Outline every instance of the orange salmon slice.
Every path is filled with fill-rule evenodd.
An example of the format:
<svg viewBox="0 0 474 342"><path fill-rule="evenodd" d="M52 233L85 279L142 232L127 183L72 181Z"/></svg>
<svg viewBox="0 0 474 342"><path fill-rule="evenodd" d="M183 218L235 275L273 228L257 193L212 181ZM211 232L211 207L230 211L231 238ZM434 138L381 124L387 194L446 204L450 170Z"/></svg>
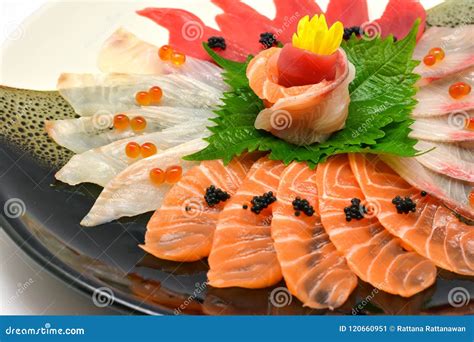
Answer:
<svg viewBox="0 0 474 342"><path fill-rule="evenodd" d="M389 293L407 297L422 291L432 285L436 278L436 267L432 262L416 253L404 250L402 241L386 231L374 215L379 210L369 202L366 202L363 194L351 169L347 155L338 155L319 165L317 171L317 185L320 196L319 204L321 220L331 240L339 251L345 255L349 267L363 280L377 288ZM348 222L343 208L350 206L352 198L359 198L368 211L361 220L353 219Z"/></svg>
<svg viewBox="0 0 474 342"><path fill-rule="evenodd" d="M253 196L260 196L271 191L276 194L280 176L285 167L281 162L269 160L265 157L260 159L254 164L234 196L227 202L218 219L211 251L208 259L210 268L208 275L209 284L214 287L227 287L262 288L276 284L282 278L280 266L276 255L271 234L271 228L272 210L271 205L257 214L251 211ZM248 208L244 209L245 204Z"/></svg>
<svg viewBox="0 0 474 342"><path fill-rule="evenodd" d="M351 167L367 199L375 203L380 207L377 216L384 227L392 234L399 237L407 246L423 256L433 261L437 266L459 274L474 276L474 228L463 223L437 199L430 195L422 196L420 190L411 186L389 167L374 155L352 154L350 158ZM396 196L409 197L416 205L416 211L405 214L398 214L395 205L391 202Z"/></svg>
<svg viewBox="0 0 474 342"><path fill-rule="evenodd" d="M223 208L226 202L221 202L211 207L206 202L204 196L208 187L212 185L226 192L231 196L235 194L256 158L249 154L241 158L234 159L226 166L219 160L204 161L189 170L171 189L166 195L161 207L154 214L148 223L145 238L145 244L141 246L147 252L159 258L175 261L195 261L208 256L211 248L213 236L219 213Z"/></svg>
<svg viewBox="0 0 474 342"><path fill-rule="evenodd" d="M312 170L304 163L295 162L286 168L282 175L277 192L277 201L274 205L271 231L277 256L281 266L284 279L290 292L302 301L304 305L316 309L335 309L344 303L357 285L357 277L349 268L342 253L338 252L322 226L319 214L318 195L316 184L316 170ZM298 197L307 200L316 212L310 217L300 210L300 215L296 217L293 202Z"/></svg>

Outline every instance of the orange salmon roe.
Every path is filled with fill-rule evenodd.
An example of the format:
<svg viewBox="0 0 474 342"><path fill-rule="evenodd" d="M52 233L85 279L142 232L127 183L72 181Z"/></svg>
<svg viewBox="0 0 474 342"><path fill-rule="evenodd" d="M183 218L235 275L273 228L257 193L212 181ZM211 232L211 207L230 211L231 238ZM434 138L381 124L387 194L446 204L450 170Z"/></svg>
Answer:
<svg viewBox="0 0 474 342"><path fill-rule="evenodd" d="M157 153L157 149L155 145L152 143L148 142L141 145L141 154L143 158L146 158L153 155Z"/></svg>
<svg viewBox="0 0 474 342"><path fill-rule="evenodd" d="M430 66L434 65L436 62L436 57L433 55L429 54L424 57L423 61L425 65Z"/></svg>
<svg viewBox="0 0 474 342"><path fill-rule="evenodd" d="M440 61L444 59L445 55L445 53L443 49L438 47L435 47L430 50L428 54L431 55L432 55L437 59L435 60Z"/></svg>
<svg viewBox="0 0 474 342"><path fill-rule="evenodd" d="M128 128L130 123L129 117L123 114L118 114L114 116L114 121L113 125L115 129L120 130L124 130Z"/></svg>
<svg viewBox="0 0 474 342"><path fill-rule="evenodd" d="M133 118L132 118L130 122L130 125L133 131L141 131L145 129L147 125L146 119L141 116L137 116Z"/></svg>
<svg viewBox="0 0 474 342"><path fill-rule="evenodd" d="M151 101L151 98L149 93L145 91L139 91L141 92L137 92L136 96L135 96L137 104L141 106L146 106L150 105Z"/></svg>
<svg viewBox="0 0 474 342"><path fill-rule="evenodd" d="M469 201L472 208L473 207L474 209L474 191L473 189L470 193L469 197Z"/></svg>
<svg viewBox="0 0 474 342"><path fill-rule="evenodd" d="M125 150L125 152L128 157L131 158L135 158L139 157L141 148L139 144L135 142L130 142L126 145Z"/></svg>
<svg viewBox="0 0 474 342"><path fill-rule="evenodd" d="M151 181L156 185L161 185L165 180L165 173L162 169L158 168L154 168L150 170L149 175Z"/></svg>
<svg viewBox="0 0 474 342"><path fill-rule="evenodd" d="M186 59L186 56L183 54L179 52L174 52L171 56L171 62L176 65L179 66L185 63Z"/></svg>
<svg viewBox="0 0 474 342"><path fill-rule="evenodd" d="M172 47L168 45L164 45L159 49L158 54L160 59L166 61L170 60L171 56L172 55L174 51Z"/></svg>
<svg viewBox="0 0 474 342"><path fill-rule="evenodd" d="M449 93L451 97L455 99L459 99L467 95L471 92L471 86L468 84L464 82L456 82L449 87Z"/></svg>
<svg viewBox="0 0 474 342"><path fill-rule="evenodd" d="M466 129L474 131L474 116L473 118L467 119L466 122L465 127Z"/></svg>
<svg viewBox="0 0 474 342"><path fill-rule="evenodd" d="M151 104L158 104L161 100L163 93L161 88L157 86L156 86L149 88L149 93L151 101Z"/></svg>
<svg viewBox="0 0 474 342"><path fill-rule="evenodd" d="M166 169L166 177L165 175L166 182L171 183L176 183L181 179L182 173L182 167L180 166L174 165L176 166L171 166Z"/></svg>

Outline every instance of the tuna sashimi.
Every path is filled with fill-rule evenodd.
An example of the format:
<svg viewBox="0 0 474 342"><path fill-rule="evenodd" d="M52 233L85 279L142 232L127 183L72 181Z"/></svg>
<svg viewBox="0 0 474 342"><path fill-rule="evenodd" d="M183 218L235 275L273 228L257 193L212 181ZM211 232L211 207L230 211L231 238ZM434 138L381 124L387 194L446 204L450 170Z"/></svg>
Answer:
<svg viewBox="0 0 474 342"><path fill-rule="evenodd" d="M318 195L316 185L316 170L312 170L304 163L292 163L282 174L277 193L277 201L273 206L273 215L271 231L277 256L282 269L282 273L289 291L303 302L305 306L318 309L326 308L335 309L343 304L357 285L357 278L348 267L344 257L331 242L321 223L319 215ZM314 214L310 217L300 211L300 216L295 216L295 210L292 203L297 197L307 200L314 210Z"/></svg>
<svg viewBox="0 0 474 342"><path fill-rule="evenodd" d="M350 158L351 167L367 199L377 204L380 209L377 213L377 217L385 228L392 234L399 237L408 246L421 255L431 260L438 266L453 272L466 275L474 275L474 230L469 226L463 223L437 199L430 195L423 196L418 189L411 186L379 159L374 156L365 156L361 154L352 154ZM392 200L397 196L404 198L409 197L416 205L415 212L403 213L399 214ZM411 168L410 172L417 172Z"/></svg>
<svg viewBox="0 0 474 342"><path fill-rule="evenodd" d="M469 25L454 28L446 27L431 27L425 32L415 48L413 58L422 62L424 57L428 54L430 50L437 47L442 48L445 54L444 58L431 66L427 66L423 62L418 65L414 71L423 77L418 82L418 86L422 86L444 77L459 72L474 65L474 45L472 41L474 34L474 25Z"/></svg>
<svg viewBox="0 0 474 342"><path fill-rule="evenodd" d="M367 0L331 0L328 5L326 12L326 16L328 24L332 24L337 21L341 21L346 28L353 27L358 27L365 23L368 23L369 19L368 13Z"/></svg>
<svg viewBox="0 0 474 342"><path fill-rule="evenodd" d="M148 224L145 239L145 244L140 247L158 258L176 261L195 261L208 256L210 252L214 232L219 214L224 207L225 201L209 206L204 197L206 190L212 185L228 193L232 197L239 187L251 166L255 160L250 154L242 158L235 159L225 166L220 160L205 161L189 170L181 179L166 195L161 206L154 214Z"/></svg>
<svg viewBox="0 0 474 342"><path fill-rule="evenodd" d="M370 198L367 203L351 169L347 155L338 155L319 165L317 172L317 185L320 196L319 205L322 223L337 249L345 255L348 265L361 279L386 292L407 297L422 291L432 285L436 278L436 268L433 263L417 254L404 250L402 241L388 233L374 216L379 209ZM362 219L347 221L344 208L351 206L351 200L355 198L361 200L361 204L366 206L367 213L360 209L364 214Z"/></svg>
<svg viewBox="0 0 474 342"><path fill-rule="evenodd" d="M209 284L214 287L228 287L261 288L270 286L279 282L282 278L281 269L276 254L271 236L271 227L272 211L271 204L267 207L261 206L263 199L259 197L252 203L255 196L266 196L270 198L276 194L280 176L285 168L284 163L269 160L265 157L260 159L254 164L235 195L229 200L221 213L220 213L214 236L211 252L208 260L210 268L208 275ZM258 215L255 211L259 211Z"/></svg>
<svg viewBox="0 0 474 342"><path fill-rule="evenodd" d="M459 82L464 82L471 85L474 85L474 67L461 72L441 79L419 89L415 96L418 101L418 103L411 114L415 117L427 117L438 116L449 113L453 113L454 114L459 111L466 111L474 109L474 92L470 92L467 96L457 99L450 96L449 89L452 84Z"/></svg>
<svg viewBox="0 0 474 342"><path fill-rule="evenodd" d="M452 114L437 117L421 118L417 118L414 123L409 127L413 130L409 134L412 138L438 142L462 142L469 143L474 141L474 130L467 129L467 123L474 119L474 111L466 112L463 111L451 113Z"/></svg>

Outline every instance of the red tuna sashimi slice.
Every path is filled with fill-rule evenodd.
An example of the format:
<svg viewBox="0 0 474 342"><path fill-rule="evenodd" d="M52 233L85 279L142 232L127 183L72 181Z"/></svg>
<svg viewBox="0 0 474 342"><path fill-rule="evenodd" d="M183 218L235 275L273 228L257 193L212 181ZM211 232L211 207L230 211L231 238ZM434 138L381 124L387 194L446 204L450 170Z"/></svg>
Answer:
<svg viewBox="0 0 474 342"><path fill-rule="evenodd" d="M240 159L235 159L226 166L219 160L205 161L189 170L178 183L174 185L166 195L161 206L154 214L148 223L145 238L145 244L141 246L147 252L159 258L176 261L195 261L208 256L211 248L213 235L218 216L225 203L220 203L211 207L205 202L204 195L208 187L212 185L225 191L232 196L237 190L254 160L250 155Z"/></svg>
<svg viewBox="0 0 474 342"><path fill-rule="evenodd" d="M375 22L380 28L382 37L384 38L391 34L399 40L403 39L410 31L417 19L422 19L418 30L417 39L420 39L425 29L426 14L423 7L418 0L390 0L381 18L376 20Z"/></svg>
<svg viewBox="0 0 474 342"><path fill-rule="evenodd" d="M271 236L271 225L272 211L271 206L264 209L258 214L251 211L251 201L254 196L260 196L271 191L275 195L278 185L280 176L285 167L281 162L268 160L267 158L262 158L253 165L237 192L226 204L219 217L209 258L210 269L208 273L209 284L214 287L227 287L262 288L277 284L281 279L281 269L276 254ZM244 209L242 205L248 205L248 209Z"/></svg>
<svg viewBox="0 0 474 342"><path fill-rule="evenodd" d="M422 61L432 48L442 48L445 53L445 58L431 66L427 66L422 62L415 68L415 72L423 77L416 83L420 86L425 85L444 77L461 71L474 65L474 45L472 42L474 35L474 25L468 25L454 28L444 27L431 27L425 32L415 48L413 58L417 60Z"/></svg>
<svg viewBox="0 0 474 342"><path fill-rule="evenodd" d="M329 26L330 25L337 21L341 21L346 28L350 27L359 26L365 23L368 23L369 19L368 13L367 0L331 0L328 5L326 12L326 18Z"/></svg>
<svg viewBox="0 0 474 342"><path fill-rule="evenodd" d="M357 285L357 278L348 267L344 257L331 242L321 223L319 215L318 196L316 185L316 170L312 170L304 163L292 163L282 174L277 193L277 201L273 207L273 216L271 230L277 256L281 266L284 279L290 292L302 301L305 306L318 309L326 308L335 309L343 304ZM292 204L296 197L307 200L316 211L312 216L308 216L303 213L297 217Z"/></svg>
<svg viewBox="0 0 474 342"><path fill-rule="evenodd" d="M181 52L187 55L205 60L210 60L210 58L202 46L202 42L205 42L210 36L222 36L221 32L205 25L200 18L185 10L168 8L147 8L136 12L139 14L152 20L161 26L165 27L169 32L169 44ZM219 53L226 58L238 61L244 61L250 52L242 46L229 39L226 39L227 49Z"/></svg>
<svg viewBox="0 0 474 342"><path fill-rule="evenodd" d="M387 232L373 215L377 208L364 201L364 196L351 170L347 155L338 155L319 165L317 171L317 184L319 196L319 206L322 223L330 238L338 250L345 255L348 265L361 279L386 292L407 297L422 291L432 285L436 278L436 268L433 263L414 252L410 252L403 249L403 242ZM344 208L350 206L352 198L357 198L371 210L360 220L353 219L349 222L345 218Z"/></svg>
<svg viewBox="0 0 474 342"><path fill-rule="evenodd" d="M352 154L350 158L351 167L367 199L376 204L381 209L377 211L377 217L385 228L392 234L399 237L408 246L421 255L431 260L438 266L453 272L466 275L474 275L474 230L469 226L463 223L437 199L430 195L422 196L419 190L410 185L378 158L372 155ZM397 196L408 197L416 204L416 211L405 214L398 214L395 206L391 200Z"/></svg>

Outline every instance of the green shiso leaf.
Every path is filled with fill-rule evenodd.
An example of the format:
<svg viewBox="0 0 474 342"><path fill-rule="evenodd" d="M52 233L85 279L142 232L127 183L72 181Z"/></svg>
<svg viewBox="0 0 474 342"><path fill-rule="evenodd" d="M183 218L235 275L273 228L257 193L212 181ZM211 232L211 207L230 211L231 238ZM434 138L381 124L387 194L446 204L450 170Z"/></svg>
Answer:
<svg viewBox="0 0 474 342"><path fill-rule="evenodd" d="M286 142L265 131L255 129L254 124L257 115L264 107L262 100L257 97L249 86L246 71L250 58L244 63L227 60L216 53L204 43L204 47L214 61L224 69L223 76L225 82L230 86L230 90L224 93L222 105L215 111L217 117L211 120L215 125L209 128L212 134L207 140L210 144L205 149L184 158L197 161L203 160L222 159L226 164L234 157L246 151L269 151L271 159L280 160L287 164L293 161L305 161L312 167L334 154L354 152L391 154L406 157L416 155L415 139L409 138L410 126L413 122L409 115L417 102L413 97L416 93L415 83L420 77L412 72L418 63L412 59L419 23L418 21L407 36L402 40L394 43L393 36L383 40L379 38L371 40L358 39L354 36L342 45L351 63L355 66L356 75L349 87L351 101L345 128L335 133L325 143L302 146L297 146Z"/></svg>

